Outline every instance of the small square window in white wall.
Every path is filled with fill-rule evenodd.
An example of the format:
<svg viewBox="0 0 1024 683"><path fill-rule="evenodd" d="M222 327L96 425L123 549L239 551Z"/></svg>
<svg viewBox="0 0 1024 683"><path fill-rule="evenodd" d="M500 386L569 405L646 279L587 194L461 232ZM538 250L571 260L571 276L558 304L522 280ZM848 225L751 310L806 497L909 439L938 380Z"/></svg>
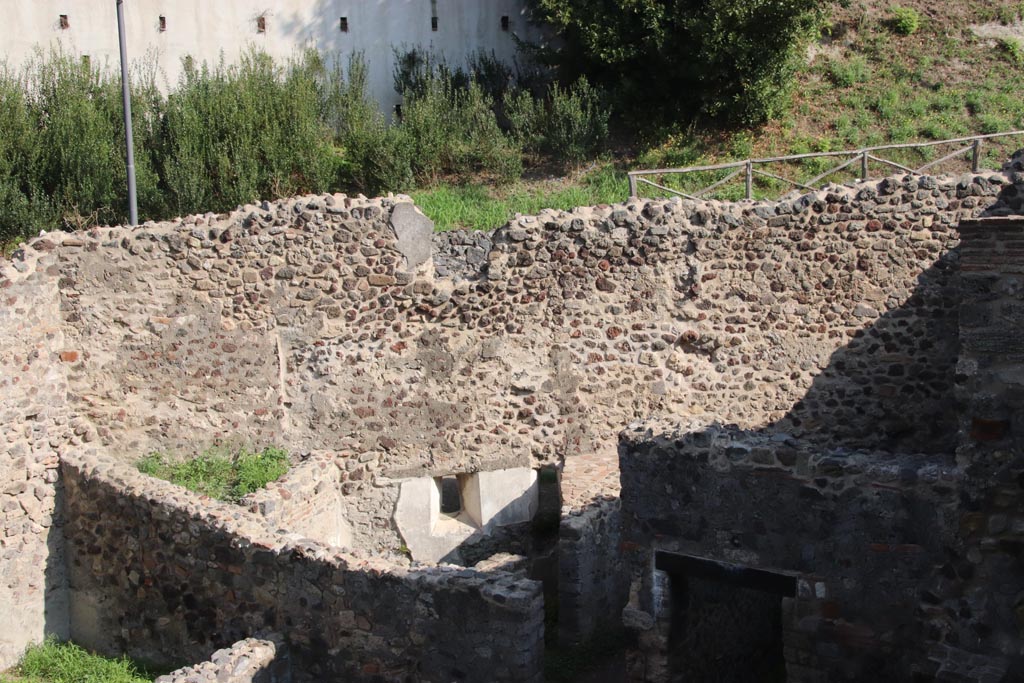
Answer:
<svg viewBox="0 0 1024 683"><path fill-rule="evenodd" d="M59 17L59 25L60 29L65 30L70 28L69 16L65 14L61 14Z"/></svg>
<svg viewBox="0 0 1024 683"><path fill-rule="evenodd" d="M501 17L501 30L506 32L510 30L510 18L507 14Z"/></svg>
<svg viewBox="0 0 1024 683"><path fill-rule="evenodd" d="M340 31L345 33L349 32L349 22L348 17L341 17L339 24Z"/></svg>
<svg viewBox="0 0 1024 683"><path fill-rule="evenodd" d="M167 29L167 23L166 16L160 15L158 23L158 30L161 32L165 32Z"/></svg>
<svg viewBox="0 0 1024 683"><path fill-rule="evenodd" d="M262 34L266 32L267 21L265 16L260 16L256 18L257 32Z"/></svg>

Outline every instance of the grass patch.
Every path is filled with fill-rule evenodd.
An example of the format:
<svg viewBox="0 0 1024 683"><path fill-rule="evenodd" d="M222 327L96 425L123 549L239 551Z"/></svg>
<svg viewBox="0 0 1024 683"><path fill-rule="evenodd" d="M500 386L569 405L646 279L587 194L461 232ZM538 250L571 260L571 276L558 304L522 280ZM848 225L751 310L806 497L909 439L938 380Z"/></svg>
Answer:
<svg viewBox="0 0 1024 683"><path fill-rule="evenodd" d="M532 215L546 208L569 210L576 207L621 202L628 196L628 181L625 173L618 170L610 163L604 163L575 181L521 182L499 189L485 184L444 185L412 192L412 196L416 203L434 222L438 230L465 228L477 230L489 230L502 226L517 213Z"/></svg>
<svg viewBox="0 0 1024 683"><path fill-rule="evenodd" d="M140 472L166 480L196 492L222 501L235 502L282 476L289 468L288 452L280 448L268 447L260 451L251 451L244 447L234 451L221 447L212 447L191 460L177 461L165 453L153 452L135 463Z"/></svg>
<svg viewBox="0 0 1024 683"><path fill-rule="evenodd" d="M149 683L154 677L126 658L110 659L95 655L72 643L63 643L51 638L40 644L31 646L26 651L17 667L7 674L0 674L0 683Z"/></svg>

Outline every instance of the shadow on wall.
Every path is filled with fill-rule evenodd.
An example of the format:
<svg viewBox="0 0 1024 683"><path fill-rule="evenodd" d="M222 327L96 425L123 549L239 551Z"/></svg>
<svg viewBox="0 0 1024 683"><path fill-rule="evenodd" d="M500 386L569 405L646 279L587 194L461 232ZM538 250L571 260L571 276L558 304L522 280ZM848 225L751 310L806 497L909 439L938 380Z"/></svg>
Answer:
<svg viewBox="0 0 1024 683"><path fill-rule="evenodd" d="M643 681L659 666L666 675L680 675L677 647L698 658L697 667L726 657L732 631L750 621L738 593L706 598L696 607L707 611L685 639L680 639L678 603L690 579L685 573L658 577L650 568L650 554L658 551L720 565L727 574L753 569L796 580L796 589L764 623L782 619L782 637L774 642L790 676L894 680L950 680L954 670L966 675L955 680L1020 680L1024 664L1019 653L1022 559L1018 534L999 521L1020 510L1020 469L974 471L957 465L961 417L967 407L958 403L961 309L966 317L991 295L959 288L961 248L956 246L923 271L910 298L853 335L850 343L834 352L805 395L784 418L762 430L748 431L717 425L673 431L656 422L627 430L620 446L625 544L636 551L628 558L644 587L631 627L643 643L633 661ZM1024 205L1017 186L1007 185L984 217L1019 215ZM960 457L992 459L969 443ZM672 609L677 612L671 629L656 622ZM702 643L703 652L689 652L694 637ZM1004 606L1016 600L1017 616ZM1001 462L1010 462L1012 453L1004 449Z"/></svg>
<svg viewBox="0 0 1024 683"><path fill-rule="evenodd" d="M918 276L916 289L904 304L880 315L864 303L858 309L862 314L878 316L862 328L849 330L850 342L833 353L806 393L781 420L764 430L788 432L819 443L857 448L877 448L912 453L951 453L957 428L956 411L953 400L958 343L958 299L955 280L959 258L957 249L952 249Z"/></svg>
<svg viewBox="0 0 1024 683"><path fill-rule="evenodd" d="M950 454L955 450L959 410L954 400L959 350L959 310L961 299L958 280L960 253L958 246L944 254L917 276L917 285L907 300L883 314L863 303L856 311L866 319L875 318L861 329L850 330L850 342L833 353L802 399L795 403L786 416L769 427L765 431L788 432L818 443L856 448L878 448L904 453ZM1016 176L999 191L996 202L981 214L982 218L1019 214L1024 206ZM1024 155L1018 152L1003 170L1024 172ZM930 238L926 230L911 234L909 239L924 242ZM870 275L876 264L861 263ZM830 286L828 278L817 287ZM975 185L964 185L968 191L975 190Z"/></svg>
<svg viewBox="0 0 1024 683"><path fill-rule="evenodd" d="M55 505L52 522L46 533L46 542L48 551L45 576L44 627L45 634L66 641L70 636L69 612L70 604L67 569L66 542L64 534L64 522L66 518L66 503L63 485L59 478L54 484L55 496Z"/></svg>

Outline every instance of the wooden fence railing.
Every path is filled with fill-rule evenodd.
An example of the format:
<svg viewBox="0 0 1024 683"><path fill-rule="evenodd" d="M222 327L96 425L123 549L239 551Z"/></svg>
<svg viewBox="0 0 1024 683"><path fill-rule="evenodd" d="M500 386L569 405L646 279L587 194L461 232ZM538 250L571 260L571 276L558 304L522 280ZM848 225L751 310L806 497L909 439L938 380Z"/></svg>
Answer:
<svg viewBox="0 0 1024 683"><path fill-rule="evenodd" d="M704 195L729 183L742 174L745 182L745 198L753 199L754 182L756 177L764 177L796 187L814 191L820 189L815 184L860 162L860 180L869 178L870 163L874 162L913 174L920 174L942 163L970 153L972 172L978 172L983 141L1013 136L1024 136L1024 129L998 133L937 141L885 145L845 151L810 153L759 159L750 159L731 163L668 169L637 170L629 172L630 195L637 198L640 184L644 184L675 195L691 199L701 199ZM757 167L774 164L780 164L807 159L828 157L843 158L840 163L806 181L796 181ZM951 144L966 145L940 158L931 160L916 169L879 156L882 152L901 149L922 149ZM724 170L733 170L729 174L698 191L689 193L649 180L649 176L677 175Z"/></svg>

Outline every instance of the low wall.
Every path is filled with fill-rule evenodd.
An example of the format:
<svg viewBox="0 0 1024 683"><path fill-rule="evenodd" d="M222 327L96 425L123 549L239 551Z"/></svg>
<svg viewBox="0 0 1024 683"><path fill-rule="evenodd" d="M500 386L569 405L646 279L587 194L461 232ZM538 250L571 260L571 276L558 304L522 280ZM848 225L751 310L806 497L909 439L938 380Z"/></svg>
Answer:
<svg viewBox="0 0 1024 683"><path fill-rule="evenodd" d="M22 273L11 267L0 275L0 462L0 625L0 671L14 665L28 644L40 641L47 635L68 636L67 601L58 474L59 454L71 428L66 402L66 365L76 362L77 354L66 352L59 314L54 260L43 256L42 262L21 263Z"/></svg>
<svg viewBox="0 0 1024 683"><path fill-rule="evenodd" d="M235 643L229 648L219 650L212 655L208 661L180 669L156 679L155 683L198 683L204 681L215 681L219 683L292 683L292 677L289 663L278 638L273 641L250 638Z"/></svg>
<svg viewBox="0 0 1024 683"><path fill-rule="evenodd" d="M273 527L342 549L351 549L353 545L353 532L341 490L345 462L350 462L342 455L330 452L307 454L299 464L293 464L285 475L242 499L240 504L252 512L260 515Z"/></svg>
<svg viewBox="0 0 1024 683"><path fill-rule="evenodd" d="M285 635L296 680L405 680L408 676L430 680L540 681L543 646L543 600L539 583L498 572L487 574L453 568L405 570L378 560L358 560L313 542L292 543L243 508L205 499L166 482L149 478L100 454L66 454L62 464L66 495L71 603L71 638L87 647L173 665L205 659L211 651L259 632L273 631Z"/></svg>

